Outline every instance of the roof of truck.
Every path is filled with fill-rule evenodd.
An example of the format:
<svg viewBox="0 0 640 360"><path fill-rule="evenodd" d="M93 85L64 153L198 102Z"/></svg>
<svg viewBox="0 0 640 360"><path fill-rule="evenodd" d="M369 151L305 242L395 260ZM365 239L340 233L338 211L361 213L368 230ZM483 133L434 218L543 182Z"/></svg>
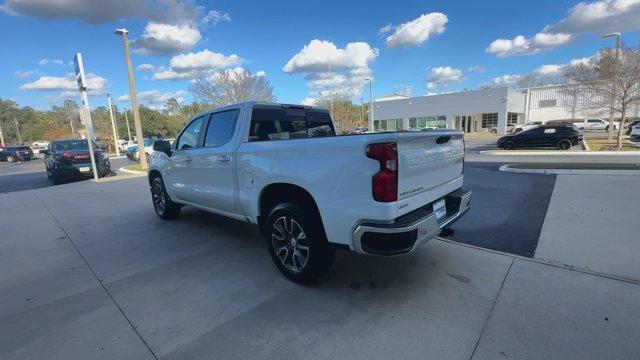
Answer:
<svg viewBox="0 0 640 360"><path fill-rule="evenodd" d="M284 108L299 109L312 109L317 110L330 111L326 108L321 106L312 106L296 104L278 103L274 102L256 101L246 101L232 104L222 107L207 110L198 114L193 118L215 111L222 111L228 108L234 108L240 106L253 106L257 105L264 106L280 106Z"/></svg>

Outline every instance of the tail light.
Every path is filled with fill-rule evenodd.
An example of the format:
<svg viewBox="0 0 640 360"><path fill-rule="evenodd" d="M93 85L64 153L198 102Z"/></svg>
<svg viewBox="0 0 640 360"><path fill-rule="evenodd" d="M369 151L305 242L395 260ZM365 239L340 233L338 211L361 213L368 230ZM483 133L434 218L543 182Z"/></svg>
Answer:
<svg viewBox="0 0 640 360"><path fill-rule="evenodd" d="M380 170L372 177L372 193L374 200L381 202L392 202L397 201L398 181L398 166L397 143L376 143L368 145L366 153L367 157L378 161L380 165Z"/></svg>

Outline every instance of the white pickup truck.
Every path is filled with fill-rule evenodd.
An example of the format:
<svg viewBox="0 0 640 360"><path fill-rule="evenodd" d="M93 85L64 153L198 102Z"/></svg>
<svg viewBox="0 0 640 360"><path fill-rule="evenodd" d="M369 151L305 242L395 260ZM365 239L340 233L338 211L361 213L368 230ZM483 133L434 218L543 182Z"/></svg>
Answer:
<svg viewBox="0 0 640 360"><path fill-rule="evenodd" d="M304 106L254 102L246 102L217 109L199 115L188 123L173 143L156 141L148 175L155 213L162 219L176 219L182 206L188 205L231 218L256 224L265 238L271 255L278 269L291 280L304 283L312 281L328 271L333 262L336 248L348 249L362 254L397 255L409 253L447 228L469 209L471 192L463 188L464 141L462 132L444 129L419 132L391 132L336 136L328 110Z"/></svg>
<svg viewBox="0 0 640 360"><path fill-rule="evenodd" d="M609 122L602 119L593 118L591 119L585 119L580 122L575 122L572 124L578 128L578 129L583 130L604 130L608 132L610 127ZM619 123L614 121L614 130L619 130Z"/></svg>

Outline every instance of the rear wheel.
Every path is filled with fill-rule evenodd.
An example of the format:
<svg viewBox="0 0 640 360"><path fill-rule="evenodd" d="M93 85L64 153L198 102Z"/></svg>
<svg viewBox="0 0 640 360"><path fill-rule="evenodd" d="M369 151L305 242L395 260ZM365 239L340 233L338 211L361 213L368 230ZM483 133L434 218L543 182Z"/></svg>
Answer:
<svg viewBox="0 0 640 360"><path fill-rule="evenodd" d="M606 132L609 132L610 128L610 127L608 124L605 129Z"/></svg>
<svg viewBox="0 0 640 360"><path fill-rule="evenodd" d="M10 157L9 155L6 159L7 162L15 162L15 158L14 157L10 155Z"/></svg>
<svg viewBox="0 0 640 360"><path fill-rule="evenodd" d="M516 144L512 141L508 141L503 144L503 148L506 150L512 150L516 148Z"/></svg>
<svg viewBox="0 0 640 360"><path fill-rule="evenodd" d="M155 211L158 216L162 219L167 220L171 220L176 219L179 217L181 206L173 202L170 198L167 192L163 181L161 177L159 175L153 179L151 186L152 199Z"/></svg>
<svg viewBox="0 0 640 360"><path fill-rule="evenodd" d="M570 141L568 140L562 140L557 143L557 148L561 150L568 150L570 149L572 145Z"/></svg>
<svg viewBox="0 0 640 360"><path fill-rule="evenodd" d="M319 220L293 203L284 203L275 207L271 212L267 221L267 243L270 254L277 267L286 277L295 282L305 284L312 283L328 272L334 261L336 249L329 245Z"/></svg>

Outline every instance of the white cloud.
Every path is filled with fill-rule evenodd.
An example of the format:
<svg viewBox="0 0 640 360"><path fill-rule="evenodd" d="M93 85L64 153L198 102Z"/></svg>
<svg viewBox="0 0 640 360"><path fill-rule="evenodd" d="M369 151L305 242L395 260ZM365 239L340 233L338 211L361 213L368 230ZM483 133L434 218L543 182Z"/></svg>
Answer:
<svg viewBox="0 0 640 360"><path fill-rule="evenodd" d="M146 72L151 72L155 71L156 67L154 65L146 63L145 63L137 66L136 69L137 71Z"/></svg>
<svg viewBox="0 0 640 360"><path fill-rule="evenodd" d="M145 27L144 33L137 39L132 42L132 46L137 53L156 55L162 55L173 54L181 51L185 51L190 49L200 41L201 37L200 31L195 27L189 24L175 25L166 24L153 22L149 22Z"/></svg>
<svg viewBox="0 0 640 360"><path fill-rule="evenodd" d="M310 106L314 106L317 105L317 98L305 97L300 103L300 105Z"/></svg>
<svg viewBox="0 0 640 360"><path fill-rule="evenodd" d="M545 26L542 30L529 39L521 34L512 39L498 39L494 41L486 48L485 52L495 54L500 57L535 54L568 44L576 37L582 34L589 33L600 35L608 32L619 31L631 31L640 29L640 0L597 0L589 3L581 2L569 9L568 16L555 24Z"/></svg>
<svg viewBox="0 0 640 360"><path fill-rule="evenodd" d="M561 33L554 34L548 33L538 33L532 39L528 39L521 35L519 35L512 39L498 39L493 41L485 50L485 52L497 55L499 57L505 57L519 55L527 55L536 54L569 43L572 39L572 35Z"/></svg>
<svg viewBox="0 0 640 360"><path fill-rule="evenodd" d="M163 23L176 24L193 23L193 19L200 19L209 15L203 15L205 9L197 4L192 0L102 0L98 1L76 0L6 0L0 7L0 11L13 15L45 19L71 19L94 23L116 22L120 20L141 18Z"/></svg>
<svg viewBox="0 0 640 360"><path fill-rule="evenodd" d="M266 72L264 70L260 70L256 72L255 75L259 77L261 77L266 76Z"/></svg>
<svg viewBox="0 0 640 360"><path fill-rule="evenodd" d="M432 68L427 76L427 88L432 89L443 86L455 83L459 83L462 79L462 71L458 69L453 68L449 66L444 67L438 67Z"/></svg>
<svg viewBox="0 0 640 360"><path fill-rule="evenodd" d="M64 61L60 59L55 59L43 58L45 59L41 59L38 63L39 66L58 65L64 65Z"/></svg>
<svg viewBox="0 0 640 360"><path fill-rule="evenodd" d="M426 13L411 21L395 26L394 32L390 35L386 37L386 45L390 48L395 48L413 46L419 45L428 40L431 36L440 34L446 30L445 26L448 21L448 17L444 13L435 12L433 13ZM380 30L386 32L391 31L391 23Z"/></svg>
<svg viewBox="0 0 640 360"><path fill-rule="evenodd" d="M153 90L143 91L138 93L138 99L140 103L147 107L158 110L161 110L170 98L175 98L179 103L183 103L185 99L186 91L180 90L173 92L162 92L159 90L155 89ZM121 102L130 102L130 95L122 95L117 97L116 101Z"/></svg>
<svg viewBox="0 0 640 360"><path fill-rule="evenodd" d="M207 13L207 15L203 18L202 22L205 24L211 24L215 25L219 22L230 22L231 18L229 14L216 10L212 10Z"/></svg>
<svg viewBox="0 0 640 360"><path fill-rule="evenodd" d="M480 85L481 88L492 87L508 87L512 86L516 84L523 79L523 75L501 75L503 76L494 77L489 81Z"/></svg>
<svg viewBox="0 0 640 360"><path fill-rule="evenodd" d="M77 90L78 88L74 73L68 73L63 77L47 76L43 76L36 80L22 85L18 88L22 90L53 91L62 91ZM100 95L104 94L108 83L107 79L92 73L88 73L86 76L88 93L92 95Z"/></svg>
<svg viewBox="0 0 640 360"><path fill-rule="evenodd" d="M550 84L563 82L565 74L570 67L580 64L587 65L591 65L595 64L601 54L597 53L591 56L573 59L564 64L544 64L525 74L505 75L494 78L478 86L482 88L487 87L500 87L505 86L509 87L516 86L528 86L540 84Z"/></svg>
<svg viewBox="0 0 640 360"><path fill-rule="evenodd" d="M394 27L392 23L389 23L383 27L379 29L378 34L381 35L385 34L393 30L394 28Z"/></svg>
<svg viewBox="0 0 640 360"><path fill-rule="evenodd" d="M337 46L331 42L314 39L302 48L301 51L293 56L281 70L288 73L317 72L328 71L330 64L333 71L367 67L370 61L377 57L379 53L378 49L372 48L365 42L358 42L348 43L344 49L337 48Z"/></svg>
<svg viewBox="0 0 640 360"><path fill-rule="evenodd" d="M563 75L566 65L560 64L546 64L539 67L533 71L533 74L543 77L548 76L552 76Z"/></svg>
<svg viewBox="0 0 640 360"><path fill-rule="evenodd" d="M23 71L17 70L19 71L15 71L14 74L17 78L26 78L34 75L38 75L39 73L39 72L35 70L31 70Z"/></svg>
<svg viewBox="0 0 640 360"><path fill-rule="evenodd" d="M486 71L486 67L479 65L473 65L468 67L468 71L471 72L478 73L482 73Z"/></svg>
<svg viewBox="0 0 640 360"><path fill-rule="evenodd" d="M220 70L240 65L246 60L235 54L227 55L206 50L194 53L181 54L173 57L170 61L170 69L160 69L153 74L152 80L177 80L194 79L208 76Z"/></svg>
<svg viewBox="0 0 640 360"><path fill-rule="evenodd" d="M288 73L303 73L310 91L309 98L322 98L327 101L330 97L351 99L360 97L362 93L362 88L368 78L372 78L372 73L369 65L379 54L378 49L372 48L365 42L348 43L343 49L328 41L321 41L316 39L311 41L289 60L282 70ZM331 66L331 72L328 71Z"/></svg>
<svg viewBox="0 0 640 360"><path fill-rule="evenodd" d="M171 68L178 71L186 71L204 69L220 69L242 64L245 61L237 55L233 54L226 56L220 53L216 53L207 49L195 53L181 54L173 57L170 62Z"/></svg>
<svg viewBox="0 0 640 360"><path fill-rule="evenodd" d="M556 33L560 32L577 34L578 33L594 33L600 35L610 32L619 31L623 32L637 30L640 28L640 0L599 0L590 2L581 2L570 8L568 12L568 16L556 24L545 27L544 32L549 32Z"/></svg>

